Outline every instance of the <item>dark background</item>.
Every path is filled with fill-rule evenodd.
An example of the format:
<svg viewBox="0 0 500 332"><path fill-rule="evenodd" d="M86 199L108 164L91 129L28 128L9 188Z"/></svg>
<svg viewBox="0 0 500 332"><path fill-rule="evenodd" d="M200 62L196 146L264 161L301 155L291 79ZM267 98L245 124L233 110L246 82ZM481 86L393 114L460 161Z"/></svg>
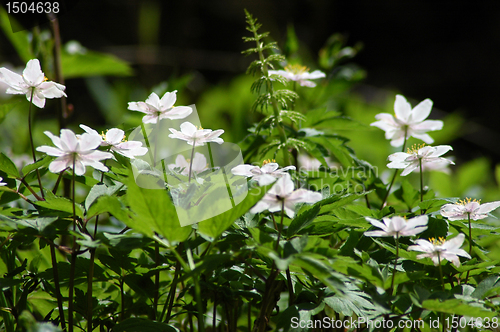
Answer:
<svg viewBox="0 0 500 332"><path fill-rule="evenodd" d="M80 1L71 12L59 18L63 42L73 39L80 41L86 48L113 53L133 64L139 79L144 86L151 87L171 75L197 71L206 84L216 84L221 81L227 81L244 71L249 61L239 54L246 46L240 37L246 34L243 8L247 9L256 17L278 42L285 41L287 24L293 24L298 37L310 50L314 57L332 32L346 34L350 46L362 41L363 49L353 61L367 71L366 85L395 90L414 100L432 99L436 108L449 113L460 109L470 123L464 127L464 136L458 143L468 158L486 155L496 162L500 162L499 110L498 106L500 67L498 63L500 52L500 0L481 1L402 1L398 0L332 1L242 1L220 0L211 1L111 0Z"/></svg>

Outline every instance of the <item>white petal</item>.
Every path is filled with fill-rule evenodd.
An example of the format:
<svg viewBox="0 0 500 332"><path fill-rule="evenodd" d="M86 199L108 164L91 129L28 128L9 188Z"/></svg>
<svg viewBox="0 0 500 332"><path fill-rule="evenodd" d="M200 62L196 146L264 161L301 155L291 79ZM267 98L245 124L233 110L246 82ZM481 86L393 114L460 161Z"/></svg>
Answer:
<svg viewBox="0 0 500 332"><path fill-rule="evenodd" d="M363 234L366 236L373 237L380 237L393 236L388 233L384 231L381 231L378 230L374 231L367 231Z"/></svg>
<svg viewBox="0 0 500 332"><path fill-rule="evenodd" d="M29 60L23 72L23 77L26 83L30 85L31 86L37 86L43 82L45 77L44 74L41 69L39 60L37 59L31 59L33 60Z"/></svg>
<svg viewBox="0 0 500 332"><path fill-rule="evenodd" d="M52 156L56 156L58 157L66 155L66 153L57 148L49 146L41 146L36 148L37 151L45 153L48 155Z"/></svg>
<svg viewBox="0 0 500 332"><path fill-rule="evenodd" d="M57 159L51 162L49 166L49 171L53 173L59 173L65 169L69 167L72 167L72 162L64 158L57 158Z"/></svg>
<svg viewBox="0 0 500 332"><path fill-rule="evenodd" d="M364 218L374 226L379 228L385 231L389 230L388 229L387 226L383 223L375 219L368 217L366 217Z"/></svg>
<svg viewBox="0 0 500 332"><path fill-rule="evenodd" d="M17 89L19 89L25 84L23 79L22 76L8 69L4 68L0 68L0 82L3 82L8 85ZM19 92L22 93L24 92Z"/></svg>
<svg viewBox="0 0 500 332"><path fill-rule="evenodd" d="M286 198L286 202L290 202L294 204L303 202L304 203L315 203L321 200L323 198L322 197L321 193L315 192L309 190L303 189L298 189L294 191Z"/></svg>
<svg viewBox="0 0 500 332"><path fill-rule="evenodd" d="M196 126L195 125L191 123L186 121L187 122L183 122L180 126L181 131L184 135L192 137L194 136L197 130Z"/></svg>
<svg viewBox="0 0 500 332"><path fill-rule="evenodd" d="M58 84L54 82L44 82L39 85L37 89L45 98L50 98L48 99L56 98L60 98L64 96L68 96L63 91L65 87L62 85Z"/></svg>
<svg viewBox="0 0 500 332"><path fill-rule="evenodd" d="M60 137L54 135L50 132L49 131L45 131L44 134L48 136L52 141L55 146L62 150L63 149L63 145L61 143Z"/></svg>
<svg viewBox="0 0 500 332"><path fill-rule="evenodd" d="M87 126L83 124L80 124L80 128L82 128L85 132L89 134L96 135L100 136L98 132L90 127Z"/></svg>
<svg viewBox="0 0 500 332"><path fill-rule="evenodd" d="M149 107L150 106L154 108L158 111L162 110L161 109L160 99L158 95L154 92L150 94L146 101L146 105L147 103Z"/></svg>
<svg viewBox="0 0 500 332"><path fill-rule="evenodd" d="M315 79L322 78L326 77L325 73L322 72L318 70L316 70L311 73L304 73L303 76L304 79Z"/></svg>
<svg viewBox="0 0 500 332"><path fill-rule="evenodd" d="M147 115L143 117L142 121L144 124L153 123L151 124L156 124L158 120L158 115L154 114L156 115Z"/></svg>
<svg viewBox="0 0 500 332"><path fill-rule="evenodd" d="M142 102L129 102L128 105L128 109L133 111L137 111L148 114L152 112L149 112L149 109L146 103Z"/></svg>
<svg viewBox="0 0 500 332"><path fill-rule="evenodd" d="M396 116L397 119L407 124L411 113L411 106L407 101L404 96L400 95L396 95L396 101L395 99L394 109Z"/></svg>
<svg viewBox="0 0 500 332"><path fill-rule="evenodd" d="M401 174L401 176L405 176L409 174L416 169L418 169L420 168L418 164L410 164L409 166L405 168Z"/></svg>
<svg viewBox="0 0 500 332"><path fill-rule="evenodd" d="M163 96L160 101L161 106L161 110L166 110L171 108L174 106L176 99L176 93L177 91L176 90L171 92L166 92Z"/></svg>
<svg viewBox="0 0 500 332"><path fill-rule="evenodd" d="M238 176L242 176L251 177L255 175L255 174L251 172L254 169L259 167L252 165L245 164L243 165L239 165L231 169L232 174Z"/></svg>
<svg viewBox="0 0 500 332"><path fill-rule="evenodd" d="M250 209L250 212L254 214L267 210L270 206L269 202L268 202L264 200L260 200L255 206Z"/></svg>
<svg viewBox="0 0 500 332"><path fill-rule="evenodd" d="M446 241L441 247L444 249L451 250L456 249L461 247L465 239L465 236L462 232L455 237L451 239Z"/></svg>
<svg viewBox="0 0 500 332"><path fill-rule="evenodd" d="M124 131L120 129L116 128L112 128L106 132L106 140L109 144L114 145L119 144L123 139L125 135Z"/></svg>
<svg viewBox="0 0 500 332"><path fill-rule="evenodd" d="M428 144L432 144L434 141L431 136L425 133L421 134L416 133L412 133L408 136L411 136L415 138L419 139Z"/></svg>
<svg viewBox="0 0 500 332"><path fill-rule="evenodd" d="M494 201L496 202L491 202L483 204L482 203L477 212L477 213L484 214L486 214L496 209L500 206L500 201Z"/></svg>
<svg viewBox="0 0 500 332"><path fill-rule="evenodd" d="M412 130L419 132L423 132L441 130L443 126L443 121L439 120L427 120L420 123L411 125Z"/></svg>
<svg viewBox="0 0 500 332"><path fill-rule="evenodd" d="M279 168L279 164L275 163L267 163L261 167L261 171L264 173L272 173L278 169Z"/></svg>
<svg viewBox="0 0 500 332"><path fill-rule="evenodd" d="M436 146L434 151L432 152L431 152L430 156L434 157L438 157L444 154L453 149L451 146L447 145L438 145L440 146Z"/></svg>
<svg viewBox="0 0 500 332"><path fill-rule="evenodd" d="M63 129L62 128L60 137L61 139L61 143L64 148L65 151L77 152L78 140L75 134L71 130L67 129ZM83 136L88 134L84 134L83 133L82 138ZM87 135L90 136L92 135Z"/></svg>
<svg viewBox="0 0 500 332"><path fill-rule="evenodd" d="M276 181L277 179L276 177L269 174L262 174L264 175L259 175L254 177L254 179L258 181L259 186L263 186L268 185Z"/></svg>
<svg viewBox="0 0 500 332"><path fill-rule="evenodd" d="M411 117L410 122L413 123L417 123L421 122L426 119L429 115L431 111L433 104L433 102L429 99L425 99L425 100L421 102L416 106L413 109L411 113Z"/></svg>
<svg viewBox="0 0 500 332"><path fill-rule="evenodd" d="M160 115L160 119L181 119L185 118L191 114L192 112L192 108L185 106L178 106L167 112L165 112Z"/></svg>
<svg viewBox="0 0 500 332"><path fill-rule="evenodd" d="M102 137L96 135L85 133L80 136L80 137L78 149L79 152L85 152L93 150L98 148L100 145L102 141Z"/></svg>
<svg viewBox="0 0 500 332"><path fill-rule="evenodd" d="M301 86L310 87L312 88L316 86L316 83L313 82L308 80L299 80L299 83Z"/></svg>

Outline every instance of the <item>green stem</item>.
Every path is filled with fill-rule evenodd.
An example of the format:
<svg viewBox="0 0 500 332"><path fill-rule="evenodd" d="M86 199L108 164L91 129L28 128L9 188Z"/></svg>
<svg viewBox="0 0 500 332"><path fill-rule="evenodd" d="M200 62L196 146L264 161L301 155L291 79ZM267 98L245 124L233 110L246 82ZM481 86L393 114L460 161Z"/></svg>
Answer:
<svg viewBox="0 0 500 332"><path fill-rule="evenodd" d="M49 242L51 255L51 261L53 270L54 282L55 293L58 305L59 314L61 325L62 330L66 332L66 325L63 306L63 301L62 296L60 290L60 286L58 270L57 263L55 248L54 244Z"/></svg>
<svg viewBox="0 0 500 332"><path fill-rule="evenodd" d="M469 234L469 253L472 258L472 229L471 225L470 212L468 212L468 216ZM465 283L467 283L469 278L470 270L468 270L466 276Z"/></svg>
<svg viewBox="0 0 500 332"><path fill-rule="evenodd" d="M181 265L179 261L177 261L176 264L174 277L170 287L169 293L167 299L167 305L165 305L162 313L159 320L160 322L163 321L163 317L165 314L166 309L168 309L166 315L165 322L167 322L168 323L170 319L173 306L175 297L175 293L179 276L180 274Z"/></svg>
<svg viewBox="0 0 500 332"><path fill-rule="evenodd" d="M188 174L189 172L188 179L188 183L190 183L192 174L192 166L194 157L195 147L196 137L193 141L193 145L191 153L191 157L189 167Z"/></svg>
<svg viewBox="0 0 500 332"><path fill-rule="evenodd" d="M423 202L423 194L424 196L423 187L423 177L422 162L422 158L419 158L419 162L420 176L420 192L421 202ZM424 212L424 210L421 211Z"/></svg>
<svg viewBox="0 0 500 332"><path fill-rule="evenodd" d="M437 253L438 257L438 263L441 280L442 286L443 291L445 291L445 288L443 274L441 264L441 260L439 252Z"/></svg>
<svg viewBox="0 0 500 332"><path fill-rule="evenodd" d="M33 98L35 87L31 87L31 94L29 107L28 122L29 135L33 160L34 163L36 163L36 158L34 145L32 131L32 119L31 121L32 115L32 111ZM38 168L36 170L41 196L44 200L44 194L42 185L41 178Z"/></svg>
<svg viewBox="0 0 500 332"><path fill-rule="evenodd" d="M154 157L152 152L151 151L150 143L147 134L146 129L143 122L142 124L141 122L141 128L142 132L145 142L146 146L148 149L148 153L150 157L150 161L152 164L152 168L154 168L154 163L153 165L154 159Z"/></svg>
<svg viewBox="0 0 500 332"><path fill-rule="evenodd" d="M159 297L160 279L160 272L158 269L155 273L155 288L153 304L153 310L154 318L156 321L157 317L157 313ZM160 260L159 245L156 241L155 244L155 266L158 268L160 264Z"/></svg>
<svg viewBox="0 0 500 332"><path fill-rule="evenodd" d="M391 297L393 293L395 279L397 268L397 263L399 255L399 234L397 234L395 239L396 249L396 254L395 258L393 271L390 289L390 291L389 293Z"/></svg>
<svg viewBox="0 0 500 332"><path fill-rule="evenodd" d="M275 250L278 252L279 248L280 238L281 240L281 234L283 229L283 225L285 210L284 211L285 202L283 198L282 200L282 210L281 216L280 227L278 230L278 236ZM281 256L280 252L278 255Z"/></svg>
<svg viewBox="0 0 500 332"><path fill-rule="evenodd" d="M73 332L73 297L74 283L76 263L77 251L76 237L77 236L73 235L73 241L71 258L70 267L68 298L68 320L69 332ZM76 156L73 156L73 163L72 190L73 224L73 232L76 232L76 202L75 191L76 177L75 172Z"/></svg>
<svg viewBox="0 0 500 332"><path fill-rule="evenodd" d="M14 323L13 315L6 310L1 310L4 323L5 329L6 332L15 332ZM3 291L0 290L0 306L6 309L9 308L9 304L8 304Z"/></svg>
<svg viewBox="0 0 500 332"><path fill-rule="evenodd" d="M395 171L389 187L384 198L380 207L380 210L382 210L384 206L389 195L395 180L399 171L399 169L395 169ZM407 140L407 128L405 128L404 142L402 150L403 153L405 151Z"/></svg>

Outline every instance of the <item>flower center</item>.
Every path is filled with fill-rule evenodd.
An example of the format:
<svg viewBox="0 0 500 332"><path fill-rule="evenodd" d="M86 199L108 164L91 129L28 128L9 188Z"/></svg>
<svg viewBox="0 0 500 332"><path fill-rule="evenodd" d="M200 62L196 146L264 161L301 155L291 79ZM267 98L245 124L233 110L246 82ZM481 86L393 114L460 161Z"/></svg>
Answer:
<svg viewBox="0 0 500 332"><path fill-rule="evenodd" d="M467 198L463 200L459 200L456 204L458 205L462 205L464 206L472 202L476 202L476 203L480 204L480 198L479 200L475 199Z"/></svg>
<svg viewBox="0 0 500 332"><path fill-rule="evenodd" d="M438 239L433 238L429 238L429 242L435 246L439 246L443 245L446 241L445 238L441 237L438 237Z"/></svg>
<svg viewBox="0 0 500 332"><path fill-rule="evenodd" d="M309 69L308 67L297 64L290 64L285 67L285 71L290 72L294 74L301 74L309 71Z"/></svg>
<svg viewBox="0 0 500 332"><path fill-rule="evenodd" d="M418 151L424 147L425 145L425 143L421 144L418 144L420 145L415 144L410 148L407 149L407 154L417 154L418 156Z"/></svg>
<svg viewBox="0 0 500 332"><path fill-rule="evenodd" d="M263 166L270 163L274 163L277 161L274 159L267 159L269 160L264 160L262 164Z"/></svg>
<svg viewBox="0 0 500 332"><path fill-rule="evenodd" d="M45 75L43 81L43 82L48 81L48 79Z"/></svg>

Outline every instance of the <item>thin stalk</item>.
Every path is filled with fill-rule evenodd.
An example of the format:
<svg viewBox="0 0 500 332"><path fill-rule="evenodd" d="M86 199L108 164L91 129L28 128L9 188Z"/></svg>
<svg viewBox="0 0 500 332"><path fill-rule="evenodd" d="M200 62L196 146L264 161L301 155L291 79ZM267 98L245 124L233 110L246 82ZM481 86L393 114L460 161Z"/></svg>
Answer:
<svg viewBox="0 0 500 332"><path fill-rule="evenodd" d="M389 291L390 296L392 296L394 287L395 277L397 269L397 263L399 255L399 234L397 234L395 239L396 249L396 254L395 258L393 271L390 289L390 293Z"/></svg>
<svg viewBox="0 0 500 332"><path fill-rule="evenodd" d="M74 283L76 263L77 251L76 253L77 246L76 241L76 237L77 236L73 235L73 241L71 259L70 268L68 298L68 318L69 332L73 332L73 297ZM73 216L73 232L76 232L76 207L75 186L76 182L75 171L76 156L73 156L73 170L72 183L73 181L72 190L72 194Z"/></svg>
<svg viewBox="0 0 500 332"><path fill-rule="evenodd" d="M423 202L423 197L424 193L423 192L423 175L422 164L422 160L423 159L419 158L420 177L420 192L421 202Z"/></svg>
<svg viewBox="0 0 500 332"><path fill-rule="evenodd" d="M469 253L472 258L472 230L471 225L470 212L468 212L468 216L469 234ZM466 276L465 283L467 283L469 278L470 270L468 270Z"/></svg>
<svg viewBox="0 0 500 332"><path fill-rule="evenodd" d="M438 257L438 263L441 280L442 286L443 291L445 291L445 288L443 274L441 264L441 260L439 252L437 253Z"/></svg>
<svg viewBox="0 0 500 332"><path fill-rule="evenodd" d="M159 320L160 322L163 321L163 317L165 314L165 310L167 310L165 321L166 322L168 323L170 319L173 306L175 297L175 293L179 276L181 267L181 265L179 261L177 261L176 264L174 277L170 287L169 293L167 299L167 305L165 305L162 313Z"/></svg>
<svg viewBox="0 0 500 332"><path fill-rule="evenodd" d="M285 210L284 211L285 202L286 201L282 200L282 210L281 218L280 227L278 230L278 236L275 250L278 251L279 247L280 240L282 231L283 229L283 225ZM278 255L281 256L281 254Z"/></svg>
<svg viewBox="0 0 500 332"><path fill-rule="evenodd" d="M154 161L154 157L152 151L151 153L151 148L149 140L147 134L146 129L143 122L142 124L141 122L141 128L142 132L145 142L147 149L148 147L148 152L150 159L151 163L155 162ZM154 163L152 167L154 168Z"/></svg>
<svg viewBox="0 0 500 332"><path fill-rule="evenodd" d="M54 40L54 66L56 81L59 83L64 85L64 78L62 73L61 52L61 44L60 31L57 17L53 13L49 14L51 22L51 26L53 34ZM67 112L66 98L64 96L60 98L60 110L58 118L59 124L59 128L61 129L65 128L66 124Z"/></svg>
<svg viewBox="0 0 500 332"><path fill-rule="evenodd" d="M161 122L159 118L158 117L157 124L157 132L155 136L155 140L154 155L154 160L153 165L156 167L157 152L159 144L159 139L161 127Z"/></svg>
<svg viewBox="0 0 500 332"><path fill-rule="evenodd" d="M5 332L14 332L15 330L14 323L15 325L15 320L12 315L11 313L10 313L6 310L1 310L1 315L2 315L5 328ZM9 308L9 304L8 304L3 291L0 291L0 305L4 308Z"/></svg>
<svg viewBox="0 0 500 332"><path fill-rule="evenodd" d="M288 267L286 271L287 281L287 285L289 293L289 307L292 306L295 299L294 296L294 292L293 287L290 270Z"/></svg>
<svg viewBox="0 0 500 332"><path fill-rule="evenodd" d="M29 107L28 122L29 135L33 160L34 163L36 163L36 158L34 145L32 131L32 119L31 121L32 115L32 109L33 99L35 87L31 87L31 94ZM41 177L38 168L36 170L41 196L44 199L43 187L42 186Z"/></svg>
<svg viewBox="0 0 500 332"><path fill-rule="evenodd" d="M155 287L153 305L153 312L154 318L156 321L157 317L157 313L159 297L160 279L160 272L158 269L155 273ZM155 243L155 267L158 267L160 264L159 259L160 261L159 245L156 241Z"/></svg>
<svg viewBox="0 0 500 332"><path fill-rule="evenodd" d="M120 279L120 303L121 301L120 309L119 320L122 321L124 316L124 305L125 299L124 286L123 275L122 276ZM123 274L123 270L122 273Z"/></svg>
<svg viewBox="0 0 500 332"><path fill-rule="evenodd" d="M390 193L390 189L391 190L395 180L399 171L399 169L395 169L395 171L389 187L384 198L380 207L380 210L382 210ZM402 150L402 152L404 152L406 147L407 139L407 128L405 128L404 142Z"/></svg>
<svg viewBox="0 0 500 332"><path fill-rule="evenodd" d="M188 179L188 183L190 183L192 174L192 166L194 157L195 147L196 138L194 138L193 143L193 147L191 153L191 157L189 167L188 174L189 172Z"/></svg>
<svg viewBox="0 0 500 332"><path fill-rule="evenodd" d="M29 190L38 201L43 201L44 199L36 194L36 193L30 185L26 182L24 178L20 179L19 179L24 186Z"/></svg>
<svg viewBox="0 0 500 332"><path fill-rule="evenodd" d="M212 324L212 330L215 330L216 326L216 322L217 308L217 293L214 297L213 311Z"/></svg>
<svg viewBox="0 0 500 332"><path fill-rule="evenodd" d="M55 250L55 246L53 243L49 243L50 247L52 267L53 268L54 284L57 302L58 304L59 314L61 325L62 330L66 332L66 325L63 307L63 301L62 296L60 290L60 286L57 262Z"/></svg>

